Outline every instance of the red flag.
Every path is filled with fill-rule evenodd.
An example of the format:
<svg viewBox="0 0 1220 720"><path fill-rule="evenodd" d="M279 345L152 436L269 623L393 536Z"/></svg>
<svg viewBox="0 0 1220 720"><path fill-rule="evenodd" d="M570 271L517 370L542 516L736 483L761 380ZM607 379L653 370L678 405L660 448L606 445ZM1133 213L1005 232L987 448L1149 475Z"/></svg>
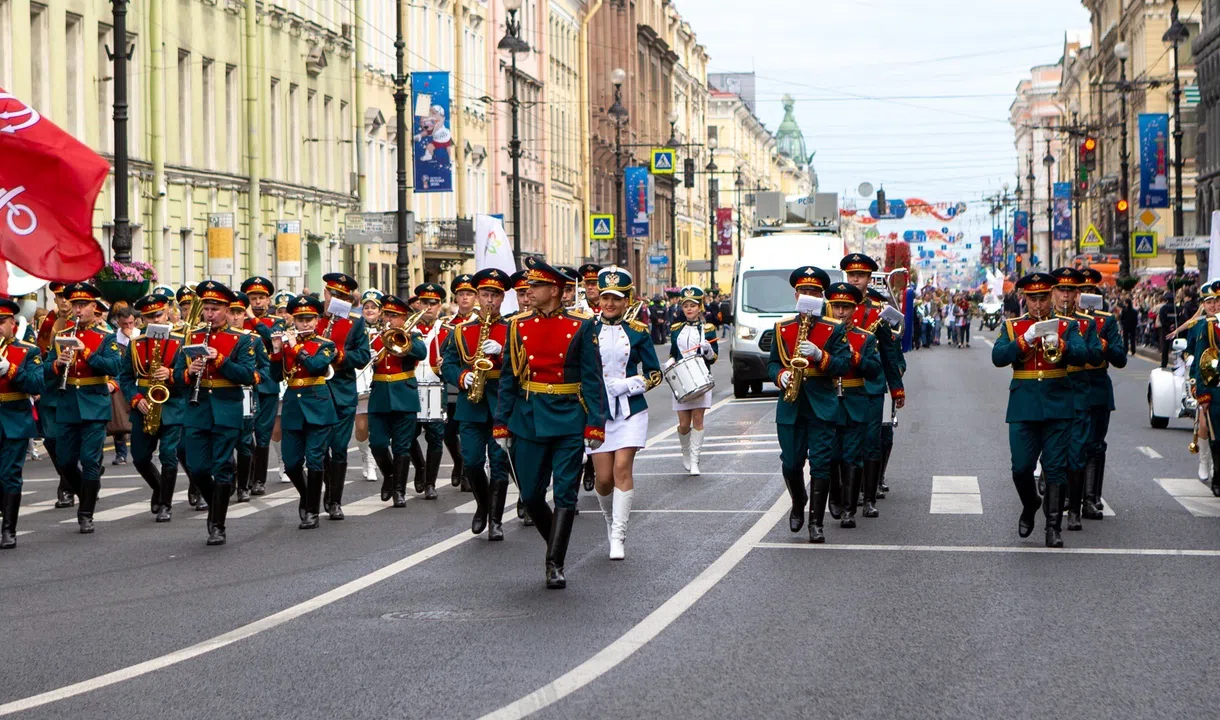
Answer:
<svg viewBox="0 0 1220 720"><path fill-rule="evenodd" d="M86 280L100 269L104 261L102 249L92 234L92 216L97 195L110 169L109 162L45 118L33 109L0 87L0 257L39 278L63 282ZM0 292L7 290L7 272L3 272L0 282Z"/></svg>

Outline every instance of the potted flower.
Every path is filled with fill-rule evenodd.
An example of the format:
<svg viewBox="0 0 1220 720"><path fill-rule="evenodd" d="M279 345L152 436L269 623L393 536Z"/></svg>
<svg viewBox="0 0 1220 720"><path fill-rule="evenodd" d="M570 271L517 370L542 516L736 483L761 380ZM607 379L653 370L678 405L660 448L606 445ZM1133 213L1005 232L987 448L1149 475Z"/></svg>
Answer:
<svg viewBox="0 0 1220 720"><path fill-rule="evenodd" d="M105 300L111 304L120 301L131 303L148 293L149 286L158 279L155 268L147 263L139 262L124 263L117 261L112 261L103 266L95 277L94 281Z"/></svg>

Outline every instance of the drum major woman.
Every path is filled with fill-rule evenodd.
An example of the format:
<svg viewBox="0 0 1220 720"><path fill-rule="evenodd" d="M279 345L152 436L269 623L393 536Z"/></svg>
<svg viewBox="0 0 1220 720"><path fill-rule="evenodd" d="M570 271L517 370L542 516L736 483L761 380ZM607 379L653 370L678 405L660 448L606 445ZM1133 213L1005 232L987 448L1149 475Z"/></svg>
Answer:
<svg viewBox="0 0 1220 720"><path fill-rule="evenodd" d="M704 322L704 291L696 286L687 286L681 290L681 310L685 320L672 325L670 335L670 358L666 365L667 370L675 364L696 356L701 357L708 370L716 362L718 350L717 334L714 325ZM675 397L672 408L678 413L678 426L677 430L683 457L683 465L693 477L700 474L698 463L704 437L704 416L706 409L711 407L711 392L705 392L682 403Z"/></svg>

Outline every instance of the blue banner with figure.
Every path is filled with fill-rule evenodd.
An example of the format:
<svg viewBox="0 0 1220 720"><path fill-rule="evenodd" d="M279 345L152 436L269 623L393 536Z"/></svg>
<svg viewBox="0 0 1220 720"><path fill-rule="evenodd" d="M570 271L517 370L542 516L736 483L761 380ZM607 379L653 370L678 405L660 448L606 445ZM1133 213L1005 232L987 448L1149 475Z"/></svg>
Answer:
<svg viewBox="0 0 1220 720"><path fill-rule="evenodd" d="M1169 208L1168 161L1169 119L1166 113L1144 113L1139 115L1140 185L1139 208Z"/></svg>
<svg viewBox="0 0 1220 720"><path fill-rule="evenodd" d="M1013 216L1013 230L1014 253L1021 254L1028 252L1029 213L1026 211L1014 211Z"/></svg>
<svg viewBox="0 0 1220 720"><path fill-rule="evenodd" d="M449 192L453 190L452 162L453 142L450 126L450 72L414 72L412 76L412 93L414 189L415 193Z"/></svg>
<svg viewBox="0 0 1220 720"><path fill-rule="evenodd" d="M1058 182L1053 184L1054 207L1053 212L1053 240L1071 240L1073 236L1072 227L1072 208L1071 204L1072 184L1068 182Z"/></svg>
<svg viewBox="0 0 1220 720"><path fill-rule="evenodd" d="M631 166L624 169L625 218L626 222L625 227L627 237L645 237L649 235L649 189L650 175L649 168L645 166Z"/></svg>

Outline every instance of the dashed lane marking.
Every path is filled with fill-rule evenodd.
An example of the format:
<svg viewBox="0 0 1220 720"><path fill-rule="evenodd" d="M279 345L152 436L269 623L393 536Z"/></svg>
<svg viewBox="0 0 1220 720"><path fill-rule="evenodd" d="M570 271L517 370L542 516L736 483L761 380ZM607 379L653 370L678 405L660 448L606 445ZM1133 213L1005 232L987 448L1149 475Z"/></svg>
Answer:
<svg viewBox="0 0 1220 720"><path fill-rule="evenodd" d="M1158 478L1154 480L1180 504L1196 517L1220 517L1220 498L1214 497L1209 488L1194 478Z"/></svg>
<svg viewBox="0 0 1220 720"><path fill-rule="evenodd" d="M811 551L855 551L900 552L1028 554L1103 555L1134 556L1163 556L1220 558L1220 550L1207 550L1152 548L1049 548L1037 546L959 546L911 545L825 544L758 542L752 546L757 549L800 550Z"/></svg>
<svg viewBox="0 0 1220 720"><path fill-rule="evenodd" d="M930 514L963 514L982 515L983 511L978 480L976 476L934 476L930 508Z"/></svg>
<svg viewBox="0 0 1220 720"><path fill-rule="evenodd" d="M1137 450L1144 455L1151 459L1163 459L1162 455L1152 448L1147 446L1138 446Z"/></svg>

